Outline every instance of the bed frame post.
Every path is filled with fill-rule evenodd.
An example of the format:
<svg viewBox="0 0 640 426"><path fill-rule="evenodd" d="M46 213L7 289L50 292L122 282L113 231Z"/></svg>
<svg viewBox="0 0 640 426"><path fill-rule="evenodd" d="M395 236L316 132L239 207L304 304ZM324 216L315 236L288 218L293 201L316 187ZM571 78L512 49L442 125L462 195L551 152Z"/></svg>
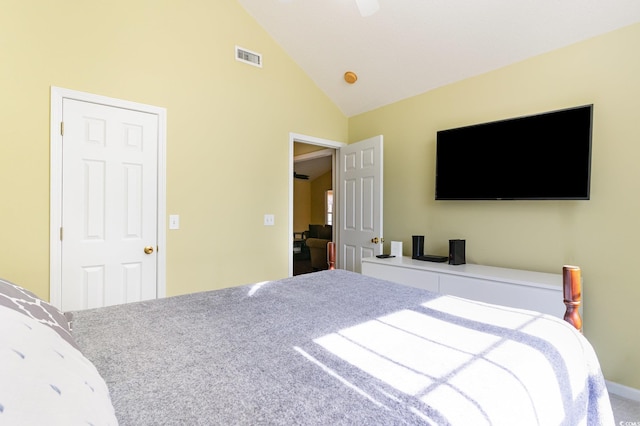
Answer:
<svg viewBox="0 0 640 426"><path fill-rule="evenodd" d="M329 270L333 270L335 269L335 265L336 251L335 242L328 242L327 245L327 252L328 268Z"/></svg>
<svg viewBox="0 0 640 426"><path fill-rule="evenodd" d="M582 294L581 271L579 267L575 266L565 265L563 268L563 287L564 303L566 306L566 311L563 319L568 322L581 332L582 332L582 319L579 312L579 308L581 304Z"/></svg>

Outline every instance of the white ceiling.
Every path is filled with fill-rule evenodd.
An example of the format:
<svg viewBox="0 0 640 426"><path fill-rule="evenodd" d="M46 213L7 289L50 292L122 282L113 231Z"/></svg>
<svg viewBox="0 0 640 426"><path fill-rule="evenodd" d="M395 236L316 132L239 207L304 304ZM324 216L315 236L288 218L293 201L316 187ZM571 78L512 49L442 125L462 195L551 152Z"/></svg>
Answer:
<svg viewBox="0 0 640 426"><path fill-rule="evenodd" d="M360 16L354 0L239 0L246 10L283 48L348 117L428 91L437 87L492 70L640 21L640 0L379 0L380 10L367 18ZM342 79L345 71L355 71L359 80L351 86ZM264 66L268 68L270 57L263 57Z"/></svg>
<svg viewBox="0 0 640 426"><path fill-rule="evenodd" d="M332 161L331 157L323 157L302 161L296 161L294 164L294 172L300 174L308 176L310 181L314 180L319 177L326 173L332 169Z"/></svg>
<svg viewBox="0 0 640 426"><path fill-rule="evenodd" d="M332 150L328 149L323 149L294 157L294 173L308 176L310 181L314 180L332 169Z"/></svg>

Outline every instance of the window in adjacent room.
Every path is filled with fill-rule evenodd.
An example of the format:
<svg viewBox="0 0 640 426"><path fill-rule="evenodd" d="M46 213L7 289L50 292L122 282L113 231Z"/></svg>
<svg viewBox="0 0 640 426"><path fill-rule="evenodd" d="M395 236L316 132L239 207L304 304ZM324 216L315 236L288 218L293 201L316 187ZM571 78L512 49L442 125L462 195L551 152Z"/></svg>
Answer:
<svg viewBox="0 0 640 426"><path fill-rule="evenodd" d="M333 191L328 189L325 193L325 224L328 225L332 225L333 219Z"/></svg>

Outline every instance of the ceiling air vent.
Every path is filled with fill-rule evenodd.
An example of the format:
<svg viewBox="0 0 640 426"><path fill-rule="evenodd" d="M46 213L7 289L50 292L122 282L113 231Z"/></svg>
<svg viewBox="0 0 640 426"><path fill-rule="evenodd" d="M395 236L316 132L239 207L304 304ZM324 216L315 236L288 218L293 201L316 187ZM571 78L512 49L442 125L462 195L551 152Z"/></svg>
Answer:
<svg viewBox="0 0 640 426"><path fill-rule="evenodd" d="M239 46L235 46L236 56L236 60L255 66L262 67L262 55L258 53L250 51Z"/></svg>

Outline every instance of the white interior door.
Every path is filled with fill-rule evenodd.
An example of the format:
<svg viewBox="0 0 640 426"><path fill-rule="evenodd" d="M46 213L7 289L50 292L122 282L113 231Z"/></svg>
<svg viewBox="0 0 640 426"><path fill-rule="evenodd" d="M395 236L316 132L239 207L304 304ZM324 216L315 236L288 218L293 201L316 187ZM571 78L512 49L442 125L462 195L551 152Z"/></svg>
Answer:
<svg viewBox="0 0 640 426"><path fill-rule="evenodd" d="M383 225L382 215L383 201L383 136L374 137L340 148L339 175L339 212L340 216L339 229L338 268L357 272L361 272L361 259L382 253Z"/></svg>
<svg viewBox="0 0 640 426"><path fill-rule="evenodd" d="M64 129L62 140L62 174L61 307L64 311L90 308L148 299L157 298L158 196L158 115L150 113L72 99L63 99L62 114Z"/></svg>

